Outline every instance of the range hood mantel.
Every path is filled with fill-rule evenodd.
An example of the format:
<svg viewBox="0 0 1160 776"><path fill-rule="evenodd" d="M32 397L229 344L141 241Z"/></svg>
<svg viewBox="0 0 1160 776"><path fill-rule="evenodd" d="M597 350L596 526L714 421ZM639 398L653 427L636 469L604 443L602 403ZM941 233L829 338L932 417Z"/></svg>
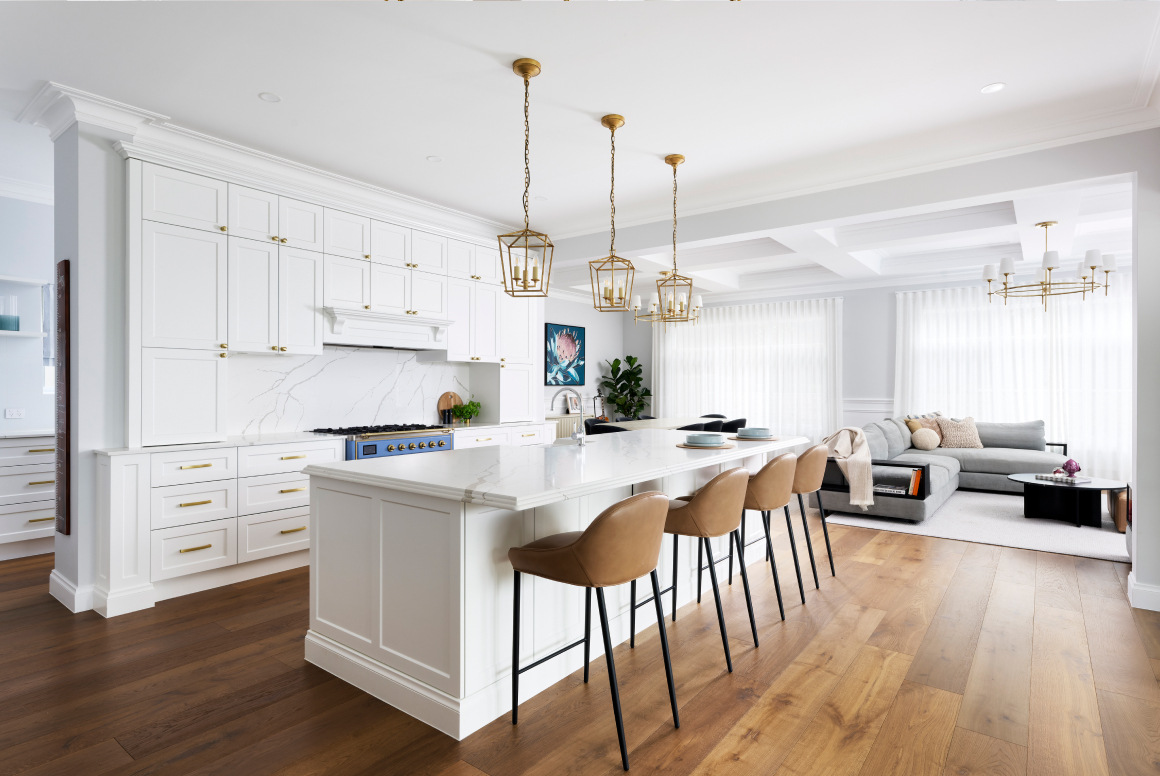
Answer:
<svg viewBox="0 0 1160 776"><path fill-rule="evenodd" d="M452 320L385 313L366 309L324 306L326 322L323 340L324 344L348 345L416 350L446 350L446 329L452 324Z"/></svg>

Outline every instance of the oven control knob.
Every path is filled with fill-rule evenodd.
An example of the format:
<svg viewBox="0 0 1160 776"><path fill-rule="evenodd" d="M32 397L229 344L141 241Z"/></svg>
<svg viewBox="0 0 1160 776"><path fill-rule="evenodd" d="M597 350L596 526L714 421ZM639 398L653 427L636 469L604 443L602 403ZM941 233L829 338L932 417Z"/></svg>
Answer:
<svg viewBox="0 0 1160 776"><path fill-rule="evenodd" d="M415 443L411 443L407 445L408 450L412 450L416 449L416 447Z"/></svg>
<svg viewBox="0 0 1160 776"><path fill-rule="evenodd" d="M393 445L388 445L387 450L389 451L387 452L392 452L395 450L395 446Z"/></svg>
<svg viewBox="0 0 1160 776"><path fill-rule="evenodd" d="M440 447L444 447L446 443L445 440L441 440L438 442L438 446Z"/></svg>
<svg viewBox="0 0 1160 776"><path fill-rule="evenodd" d="M426 447L426 443L424 442L420 442L418 446L420 450L421 449L425 449Z"/></svg>

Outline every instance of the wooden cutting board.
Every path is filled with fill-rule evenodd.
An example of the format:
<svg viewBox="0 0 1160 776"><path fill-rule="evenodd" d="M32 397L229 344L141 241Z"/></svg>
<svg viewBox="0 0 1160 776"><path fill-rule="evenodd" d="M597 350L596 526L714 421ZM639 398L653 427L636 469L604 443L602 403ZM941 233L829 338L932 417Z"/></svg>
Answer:
<svg viewBox="0 0 1160 776"><path fill-rule="evenodd" d="M446 392L439 397L437 404L437 411L441 412L463 404L461 397L456 392Z"/></svg>

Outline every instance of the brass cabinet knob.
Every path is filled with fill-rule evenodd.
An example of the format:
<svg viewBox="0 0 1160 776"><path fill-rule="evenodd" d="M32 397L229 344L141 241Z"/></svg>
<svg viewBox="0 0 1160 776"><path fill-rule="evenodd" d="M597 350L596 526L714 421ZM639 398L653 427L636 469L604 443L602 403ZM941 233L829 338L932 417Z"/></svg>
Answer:
<svg viewBox="0 0 1160 776"><path fill-rule="evenodd" d="M228 354L224 352L218 354L222 358L226 358Z"/></svg>
<svg viewBox="0 0 1160 776"><path fill-rule="evenodd" d="M506 364L501 364L501 368L506 368Z"/></svg>
<svg viewBox="0 0 1160 776"><path fill-rule="evenodd" d="M283 244L287 243L288 242L287 238L279 238L279 242Z"/></svg>
<svg viewBox="0 0 1160 776"><path fill-rule="evenodd" d="M366 259L371 259L371 255L369 254L365 254L364 257Z"/></svg>
<svg viewBox="0 0 1160 776"><path fill-rule="evenodd" d="M287 347L286 346L282 346L278 349L282 352L286 352L287 351Z"/></svg>
<svg viewBox="0 0 1160 776"><path fill-rule="evenodd" d="M411 443L407 446L409 450L413 450L417 448L415 443Z"/></svg>
<svg viewBox="0 0 1160 776"><path fill-rule="evenodd" d="M220 346L220 348L225 349L229 348L227 343L221 343Z"/></svg>
<svg viewBox="0 0 1160 776"><path fill-rule="evenodd" d="M368 305L364 305L364 308L368 310L371 309L371 305L367 304Z"/></svg>
<svg viewBox="0 0 1160 776"><path fill-rule="evenodd" d="M225 226L219 226L219 230L222 232L227 232L227 227Z"/></svg>
<svg viewBox="0 0 1160 776"><path fill-rule="evenodd" d="M278 346L274 345L272 345L271 348L272 351L278 351Z"/></svg>
<svg viewBox="0 0 1160 776"><path fill-rule="evenodd" d="M275 242L278 242L279 240L278 236L271 236L270 239Z"/></svg>
<svg viewBox="0 0 1160 776"><path fill-rule="evenodd" d="M502 356L500 360L501 362L505 362L506 360L506 358L502 358Z"/></svg>

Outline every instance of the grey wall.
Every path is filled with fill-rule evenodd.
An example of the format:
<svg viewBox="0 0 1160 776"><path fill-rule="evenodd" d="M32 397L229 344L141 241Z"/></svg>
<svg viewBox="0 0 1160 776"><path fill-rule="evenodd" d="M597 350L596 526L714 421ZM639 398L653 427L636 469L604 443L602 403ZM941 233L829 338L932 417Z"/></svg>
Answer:
<svg viewBox="0 0 1160 776"><path fill-rule="evenodd" d="M622 313L604 313L596 311L590 303L574 302L548 297L545 306L545 322L559 324L585 327L585 348L586 356L585 385L577 388L585 400L585 413L592 413L592 398L597 392L600 380L607 368L604 362L626 356L624 321L629 317ZM545 386L544 391L545 410L548 415L564 413L564 397L560 397L553 405L548 405L553 395L560 389L556 386ZM541 377L542 382L543 362L539 360Z"/></svg>

